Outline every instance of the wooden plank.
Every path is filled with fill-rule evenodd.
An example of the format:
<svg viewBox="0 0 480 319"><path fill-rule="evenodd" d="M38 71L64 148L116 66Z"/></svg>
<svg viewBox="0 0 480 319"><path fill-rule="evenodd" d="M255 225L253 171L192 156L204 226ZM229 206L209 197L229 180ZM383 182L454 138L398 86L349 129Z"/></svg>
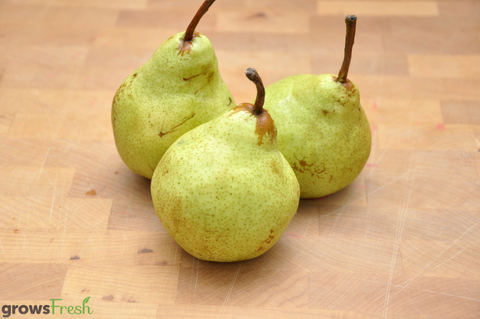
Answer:
<svg viewBox="0 0 480 319"><path fill-rule="evenodd" d="M422 276L444 278L452 278L470 280L476 280L477 287L473 292L478 291L478 286L479 272L476 263L476 259L480 251L476 229L479 220L477 215L475 222L471 225L460 225L463 227L455 226L459 232L455 238L449 241L441 240L414 239L406 240L401 249L404 265L405 274L412 276L404 285L411 282L415 282L418 276ZM478 300L478 292L476 297L470 296ZM468 293L466 288L464 293Z"/></svg>
<svg viewBox="0 0 480 319"><path fill-rule="evenodd" d="M216 305L221 306L226 304L230 306L253 307L288 308L306 308L308 304L308 289L309 285L308 272L279 270L247 269L242 269L240 262L235 268L224 268L219 271L217 266L213 264L193 267L182 267L180 271L176 304Z"/></svg>
<svg viewBox="0 0 480 319"><path fill-rule="evenodd" d="M233 51L217 50L216 52L219 62L221 73L233 94L237 99L236 104L252 101L256 95L256 88L246 79L241 82L236 79L238 74L243 74L247 68L252 67L256 68L263 73L262 80L266 86L289 76L299 74L307 74L311 73L312 67L311 54L303 53L286 53L272 58L272 53L268 51L257 51L237 52ZM254 66L251 61L256 61Z"/></svg>
<svg viewBox="0 0 480 319"><path fill-rule="evenodd" d="M93 230L83 231L76 230L66 233L51 229L46 229L42 231L28 231L20 230L16 232L3 232L0 236L1 250L0 262L61 263L72 265L80 265L84 264L118 266L175 266L180 263L181 249L166 232L134 232Z"/></svg>
<svg viewBox="0 0 480 319"><path fill-rule="evenodd" d="M437 1L362 1L318 1L318 14L323 15L340 15L355 14L361 16L361 15L400 16L436 16L439 15Z"/></svg>
<svg viewBox="0 0 480 319"><path fill-rule="evenodd" d="M45 3L31 4L13 4L7 4L2 7L2 12L0 16L3 24L16 26L45 27L58 27L66 24L80 28L86 25L99 27L112 26L117 18L117 11L112 9L95 8L55 7L45 6Z"/></svg>
<svg viewBox="0 0 480 319"><path fill-rule="evenodd" d="M70 268L63 284L62 296L82 300L89 296L92 300L120 303L173 304L175 301L179 266L153 266L109 267L93 265L77 265Z"/></svg>
<svg viewBox="0 0 480 319"><path fill-rule="evenodd" d="M378 129L380 148L403 149L417 149L445 151L453 150L458 151L476 151L476 144L472 128L451 125L447 126L442 123L438 123L434 125L432 124L409 126L406 125L393 127L391 125L383 124L379 125Z"/></svg>
<svg viewBox="0 0 480 319"><path fill-rule="evenodd" d="M0 262L0 281L3 288L0 292L0 300L8 301L1 304L11 304L11 300L20 299L28 299L47 300L51 298L59 298L62 288L63 281L67 271L68 266L57 264L47 264L11 263Z"/></svg>
<svg viewBox="0 0 480 319"><path fill-rule="evenodd" d="M399 123L412 125L414 127L429 125L435 126L443 122L442 110L440 101L432 99L399 99L383 98L381 99L373 99L364 104L362 98L362 104L367 113L369 121L376 123L382 123L382 125L387 125L391 127L396 127Z"/></svg>
<svg viewBox="0 0 480 319"><path fill-rule="evenodd" d="M104 112L81 114L62 116L57 116L56 114L36 113L17 113L10 127L8 136L12 138L50 139L89 140L113 140L113 133L111 129L110 111Z"/></svg>
<svg viewBox="0 0 480 319"><path fill-rule="evenodd" d="M438 3L439 11L442 16L468 16L474 13L478 13L480 10L479 2L470 0L466 0L454 1L450 0L448 1L439 1Z"/></svg>
<svg viewBox="0 0 480 319"><path fill-rule="evenodd" d="M480 70L480 57L473 55L413 55L408 55L408 61L410 76L421 77L459 78L461 79L476 78Z"/></svg>
<svg viewBox="0 0 480 319"><path fill-rule="evenodd" d="M151 55L153 54L154 50L170 37L180 31L176 28L168 29L164 28L160 29L156 28L142 28L120 27L114 27L112 28L105 28L99 31L95 38L93 50L99 47L106 48L104 47L128 48L145 48L151 50Z"/></svg>
<svg viewBox="0 0 480 319"><path fill-rule="evenodd" d="M14 234L25 230L54 230L58 231L94 229L99 230L106 230L108 224L112 203L112 199L105 199L97 198L91 192L83 198L70 198L64 199L60 194L51 198L18 196L12 197L3 196L0 202L0 209L3 213L0 217L0 229L7 230L14 230Z"/></svg>
<svg viewBox="0 0 480 319"><path fill-rule="evenodd" d="M392 281L392 287L389 302L389 312L406 316L417 316L420 314L433 318L437 316L448 318L474 318L478 308L479 298L478 300L479 285L478 281L459 280L465 288L457 290L457 285L451 285L452 281L444 278L430 278L420 277L410 278L400 277ZM411 284L407 286L406 282Z"/></svg>
<svg viewBox="0 0 480 319"><path fill-rule="evenodd" d="M266 253L255 259L242 262L242 269L252 269L302 271L314 271L356 273L390 273L392 252L397 250L394 244L394 238L383 239L382 245L378 243L377 238L359 238L336 236L311 237L284 235L275 246ZM206 262L200 261L198 267L209 267L218 271L224 269L238 269L238 264L216 264L212 266ZM182 254L182 266L187 265L194 266L199 261L187 254ZM395 265L397 272L403 272L401 263L398 259Z"/></svg>
<svg viewBox="0 0 480 319"><path fill-rule="evenodd" d="M480 111L478 107L479 103L478 101L456 101L442 101L441 108L444 121L445 124L458 124L473 125L480 126Z"/></svg>
<svg viewBox="0 0 480 319"><path fill-rule="evenodd" d="M388 276L384 275L368 274L352 274L321 272L315 272L311 274L310 298L309 307L316 309L323 309L334 310L340 308L356 312L365 313L371 315L381 315L384 304L384 296L388 282ZM350 301L348 306L345 306L346 300ZM337 293L342 290L342 294Z"/></svg>
<svg viewBox="0 0 480 319"><path fill-rule="evenodd" d="M69 7L78 7L97 8L99 9L104 8L127 9L143 9L147 6L148 0L133 0L135 1L127 0L109 0L103 1L100 5L97 1L91 0L84 1L82 0L75 0L66 2L59 0L55 0L48 3L50 6ZM22 0L22 4L36 5L40 5L45 3L41 0Z"/></svg>
<svg viewBox="0 0 480 319"><path fill-rule="evenodd" d="M323 319L334 318L345 319L350 318L354 319L377 318L382 318L379 316L351 311L318 309L272 308L255 308L251 307L229 306L227 303L221 306L197 305L159 305L157 318L164 318L165 316L175 318L198 319L203 319L220 317L227 319L234 319L240 317L248 319L278 319L296 318L300 317L308 319Z"/></svg>
<svg viewBox="0 0 480 319"><path fill-rule="evenodd" d="M303 13L278 12L266 14L265 13L251 10L250 12L228 12L218 15L218 30L225 32L232 32L236 33L247 32L252 32L270 34L300 34L310 32L308 15Z"/></svg>
<svg viewBox="0 0 480 319"><path fill-rule="evenodd" d="M64 66L74 66L79 67L83 65L88 51L86 47L79 46L73 47L67 47L55 45L24 45L21 44L17 45L11 45L4 48L0 53L0 58L1 60L0 65L7 66L21 64L46 64L59 67Z"/></svg>
<svg viewBox="0 0 480 319"><path fill-rule="evenodd" d="M124 10L120 11L118 18L115 25L119 27L138 28L153 28L171 29L178 30L173 34L180 32L185 31L187 27L197 11L197 6L190 6L187 12L184 8L175 10L172 9L168 11L156 10ZM197 31L202 33L206 33L215 29L217 17L214 13L209 13L203 17Z"/></svg>
<svg viewBox="0 0 480 319"><path fill-rule="evenodd" d="M67 195L72 182L75 171L75 168L32 167L17 167L8 166L0 168L0 190L3 195L13 196L17 195L22 196L30 196L33 194L40 196L54 197L57 193L63 197Z"/></svg>

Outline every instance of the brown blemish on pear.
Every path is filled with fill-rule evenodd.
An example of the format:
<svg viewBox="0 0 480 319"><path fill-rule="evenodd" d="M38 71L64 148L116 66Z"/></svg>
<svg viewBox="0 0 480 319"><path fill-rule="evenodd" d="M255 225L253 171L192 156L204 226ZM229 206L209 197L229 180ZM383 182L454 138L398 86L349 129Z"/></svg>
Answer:
<svg viewBox="0 0 480 319"><path fill-rule="evenodd" d="M112 109L114 109L116 103L118 103L121 97L121 96L128 87L130 87L137 75L137 73L134 73L132 76L131 80L127 83L128 82L124 82L119 88L114 96L112 103Z"/></svg>
<svg viewBox="0 0 480 319"><path fill-rule="evenodd" d="M303 159L298 159L296 155L294 154L295 157L298 162L298 166L295 162L292 166L293 169L301 173L308 172L310 173L312 177L316 177L320 179L322 178L322 174L327 171L326 170L325 165L324 166L321 170L317 167L315 162L310 163L312 164L307 164L307 161L305 161L305 157L301 158Z"/></svg>
<svg viewBox="0 0 480 319"><path fill-rule="evenodd" d="M199 9L187 28L183 39L181 39L178 49L180 51L177 53L183 56L186 52L189 54L191 50L193 45L193 41L196 37L200 37L201 35L200 33L195 31L196 27L203 16L208 10L215 0L206 0Z"/></svg>
<svg viewBox="0 0 480 319"><path fill-rule="evenodd" d="M242 111L251 113L252 116L256 116L257 122L255 132L258 136L258 144L259 146L263 144L263 139L266 134L270 135L272 139L276 138L277 133L275 125L273 120L267 110L263 110L263 113L257 116L254 112L254 105L247 103L242 103L232 108L233 112L229 116Z"/></svg>
<svg viewBox="0 0 480 319"><path fill-rule="evenodd" d="M167 134L171 133L175 131L182 125L185 124L188 120L192 119L195 115L195 113L192 113L192 114L186 117L178 124L172 127L169 131L163 132L163 129L161 130L159 134L158 134L161 138Z"/></svg>
<svg viewBox="0 0 480 319"><path fill-rule="evenodd" d="M273 228L270 230L270 234L268 238L261 243L264 244L262 243L269 244L274 240L274 239L276 235L276 233L274 233L274 229ZM261 251L265 248L261 245L258 249L257 252Z"/></svg>
<svg viewBox="0 0 480 319"><path fill-rule="evenodd" d="M268 244L272 243L271 242L275 237L275 235L271 234L264 242Z"/></svg>
<svg viewBox="0 0 480 319"><path fill-rule="evenodd" d="M310 167L314 165L314 163L310 164L311 165L307 165L306 161L302 160L300 162L299 160L300 167L301 165L304 170L307 166Z"/></svg>
<svg viewBox="0 0 480 319"><path fill-rule="evenodd" d="M178 54L182 56L184 56L185 53L189 54L192 49L193 45L193 39L198 38L196 37L201 37L201 34L198 32L194 32L194 33L191 40L189 41L185 41L183 38L180 42L178 49L179 50Z"/></svg>
<svg viewBox="0 0 480 319"><path fill-rule="evenodd" d="M215 75L215 74L214 72L210 72L207 76L207 81L209 85L213 80Z"/></svg>
<svg viewBox="0 0 480 319"><path fill-rule="evenodd" d="M194 95L195 95L201 90L208 86L212 81L215 75L215 73L213 72L211 72L207 74L207 80L206 84L201 87L195 91ZM206 73L201 73L204 74Z"/></svg>
<svg viewBox="0 0 480 319"><path fill-rule="evenodd" d="M192 79L201 75L205 74L205 72L203 72L201 73L187 78L183 78L183 81L188 81Z"/></svg>
<svg viewBox="0 0 480 319"><path fill-rule="evenodd" d="M255 132L259 137L258 146L259 144L259 146L263 144L263 138L267 133L272 139L276 139L277 132L275 127L274 122L269 113L265 110L265 111L262 115L258 116L257 117L257 123Z"/></svg>
<svg viewBox="0 0 480 319"><path fill-rule="evenodd" d="M250 80L256 84L257 90L257 95L254 106L250 103L243 103L236 106L232 108L233 112L229 116L241 111L249 112L250 113L257 118L257 122L255 132L258 136L258 146L262 145L264 136L268 134L272 139L276 139L277 133L275 125L273 120L267 110L263 108L264 101L265 97L265 89L262 81L257 71L253 68L249 68L245 73Z"/></svg>
<svg viewBox="0 0 480 319"><path fill-rule="evenodd" d="M349 94L350 95L356 92L355 86L354 85L351 81L347 79L345 82L341 82L339 81L337 76L332 76L333 81L338 82L339 82L339 84L343 85Z"/></svg>
<svg viewBox="0 0 480 319"><path fill-rule="evenodd" d="M276 164L278 163L273 162L270 166L273 172L278 175L282 175L282 173L281 168Z"/></svg>
<svg viewBox="0 0 480 319"><path fill-rule="evenodd" d="M115 124L117 115L115 107L115 96L114 99L112 103L112 116L113 120L112 121L112 126L115 133L115 129L116 125Z"/></svg>

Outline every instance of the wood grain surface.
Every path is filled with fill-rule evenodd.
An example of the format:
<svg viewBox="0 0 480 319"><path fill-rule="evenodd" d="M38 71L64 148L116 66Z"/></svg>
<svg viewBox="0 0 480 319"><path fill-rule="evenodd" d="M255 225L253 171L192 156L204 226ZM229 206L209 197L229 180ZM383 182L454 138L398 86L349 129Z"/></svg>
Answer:
<svg viewBox="0 0 480 319"><path fill-rule="evenodd" d="M290 75L301 73L337 73L342 63L346 14L358 14L357 35L349 78L360 87L362 104L370 120L373 137L372 153L361 175L346 189L320 200L302 200L296 215L284 235L270 251L254 260L227 264L203 262L182 251L165 230L154 212L148 181L128 170L115 149L110 119L111 104L114 93L126 76L145 62L166 38L185 29L202 0L0 0L0 305L51 305L52 298L62 305L80 305L86 297L94 318L381 318L480 318L480 1L469 0L405 1L400 0L344 1L302 0L217 0L197 28L213 42L219 61L219 68L237 103L252 101L256 89L242 74L247 67L257 68L267 85Z"/></svg>

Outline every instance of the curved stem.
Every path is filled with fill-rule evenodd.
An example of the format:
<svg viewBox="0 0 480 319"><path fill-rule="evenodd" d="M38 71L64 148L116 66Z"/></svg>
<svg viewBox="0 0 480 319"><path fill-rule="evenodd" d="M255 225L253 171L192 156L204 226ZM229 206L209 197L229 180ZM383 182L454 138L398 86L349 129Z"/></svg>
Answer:
<svg viewBox="0 0 480 319"><path fill-rule="evenodd" d="M357 17L354 15L348 15L345 19L346 27L346 34L344 54L344 58L343 63L338 76L337 81L343 83L347 82L347 78L351 60L354 41L356 28L356 23Z"/></svg>
<svg viewBox="0 0 480 319"><path fill-rule="evenodd" d="M216 0L206 0L199 9L187 28L186 31L183 41L188 42L192 40L194 35L195 30L199 22L203 16L208 10L210 7L215 1Z"/></svg>
<svg viewBox="0 0 480 319"><path fill-rule="evenodd" d="M265 89L262 80L257 71L253 68L248 68L245 72L246 75L248 79L255 83L257 90L257 95L254 106L253 113L253 114L258 115L262 114L263 112L263 108L265 96Z"/></svg>

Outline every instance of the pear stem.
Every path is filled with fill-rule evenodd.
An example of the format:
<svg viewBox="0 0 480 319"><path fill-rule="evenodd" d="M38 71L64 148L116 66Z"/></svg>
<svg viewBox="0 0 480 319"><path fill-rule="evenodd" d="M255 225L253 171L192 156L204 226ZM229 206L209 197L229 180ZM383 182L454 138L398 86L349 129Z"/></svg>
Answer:
<svg viewBox="0 0 480 319"><path fill-rule="evenodd" d="M346 27L346 36L345 40L344 59L338 76L337 81L338 82L344 83L348 81L347 77L351 61L354 41L356 28L356 24L357 16L353 15L348 15L345 19Z"/></svg>
<svg viewBox="0 0 480 319"><path fill-rule="evenodd" d="M195 30L199 22L203 16L208 10L210 7L215 1L216 0L206 0L199 9L187 28L186 31L185 36L183 40L185 42L189 42L193 40Z"/></svg>
<svg viewBox="0 0 480 319"><path fill-rule="evenodd" d="M263 108L265 96L265 88L264 86L261 78L257 71L253 68L248 68L245 72L246 75L248 79L255 83L257 90L257 94L253 110L253 114L258 115L262 114L263 112Z"/></svg>

